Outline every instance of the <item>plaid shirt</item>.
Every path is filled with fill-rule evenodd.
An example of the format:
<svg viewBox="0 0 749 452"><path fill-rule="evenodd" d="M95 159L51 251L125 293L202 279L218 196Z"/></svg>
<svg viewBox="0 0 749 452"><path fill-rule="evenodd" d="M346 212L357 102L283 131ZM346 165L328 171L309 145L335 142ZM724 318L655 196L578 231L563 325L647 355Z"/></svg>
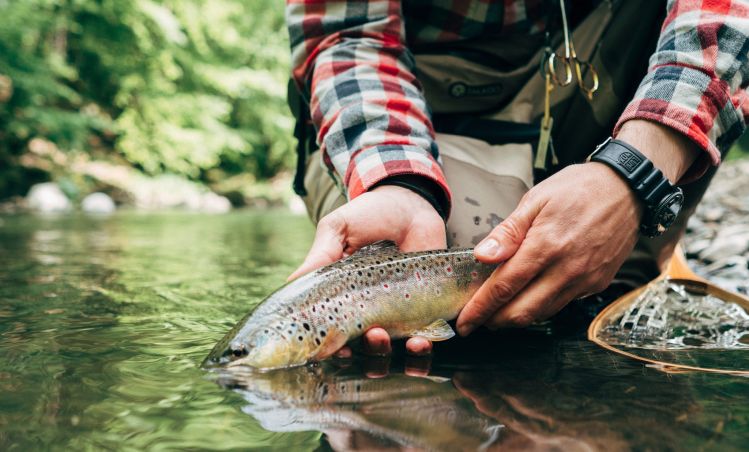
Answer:
<svg viewBox="0 0 749 452"><path fill-rule="evenodd" d="M441 169L428 107L413 73L414 59L408 48L412 44L443 42L507 33L543 32L545 15L544 0L464 0L394 0L287 0L287 15L292 51L293 77L299 86L307 87L312 119L318 132L318 141L326 163L341 179L351 200L387 177L405 174L420 175L433 181L444 190L449 200L450 192ZM616 125L615 133L625 121L638 118L656 121L683 133L705 150L714 164L720 163L721 155L743 132L749 109L745 88L749 81L749 0L668 0L666 19L646 76Z"/></svg>

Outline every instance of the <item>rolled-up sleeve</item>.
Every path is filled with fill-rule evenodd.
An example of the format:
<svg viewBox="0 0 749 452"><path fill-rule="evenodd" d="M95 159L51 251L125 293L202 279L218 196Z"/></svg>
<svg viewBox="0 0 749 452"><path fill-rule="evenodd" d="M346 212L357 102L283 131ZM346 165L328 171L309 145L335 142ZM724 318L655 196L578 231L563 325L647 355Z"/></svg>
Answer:
<svg viewBox="0 0 749 452"><path fill-rule="evenodd" d="M690 173L694 178L704 171L710 163L717 165L730 146L744 131L749 113L749 100L746 89L749 78L749 0L668 0L667 13L655 53L651 57L648 71L632 100L621 115L614 132L616 134L624 122L633 119L651 120L672 128L688 137L706 152Z"/></svg>
<svg viewBox="0 0 749 452"><path fill-rule="evenodd" d="M414 60L404 43L404 30L400 2L391 0L359 1L331 0L287 0L286 16L292 49L292 75L300 90L308 96L312 120L317 130L317 139L325 162L346 187L349 199L355 198L388 177L405 174L422 176L434 182L444 193L449 205L449 189L440 165L434 132L426 102L413 72Z"/></svg>

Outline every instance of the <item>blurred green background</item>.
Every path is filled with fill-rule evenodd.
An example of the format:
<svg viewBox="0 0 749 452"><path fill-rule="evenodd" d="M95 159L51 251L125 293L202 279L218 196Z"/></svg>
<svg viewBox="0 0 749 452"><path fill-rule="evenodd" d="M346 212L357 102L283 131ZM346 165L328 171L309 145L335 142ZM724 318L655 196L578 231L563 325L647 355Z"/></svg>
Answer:
<svg viewBox="0 0 749 452"><path fill-rule="evenodd" d="M31 184L50 179L57 181L70 192L91 191L102 182L85 170L92 161L108 162L107 168L132 167L147 175L171 174L210 185L225 192L244 184L260 183L288 173L293 164L293 122L285 103L289 61L288 38L284 23L282 0L21 0L0 0L0 199L25 194Z"/></svg>
<svg viewBox="0 0 749 452"><path fill-rule="evenodd" d="M283 193L290 194L289 181L294 159L293 121L285 104L289 54L281 0L0 0L0 199L25 195L32 184L54 179L73 200L97 189L111 192L122 174L156 176L164 174L205 185L239 205L262 196L274 201ZM744 138L743 149L749 149L749 139Z"/></svg>

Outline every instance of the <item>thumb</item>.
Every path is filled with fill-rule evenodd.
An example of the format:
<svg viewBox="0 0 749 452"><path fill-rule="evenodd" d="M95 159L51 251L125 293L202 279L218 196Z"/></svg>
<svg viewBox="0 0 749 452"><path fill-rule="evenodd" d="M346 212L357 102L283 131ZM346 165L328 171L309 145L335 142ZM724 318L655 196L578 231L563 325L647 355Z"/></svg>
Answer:
<svg viewBox="0 0 749 452"><path fill-rule="evenodd" d="M515 254L523 241L534 220L542 208L537 202L521 200L520 205L513 211L511 215L504 220L492 230L490 234L485 238L475 247L474 252L475 257L481 262L491 264L497 264L506 261Z"/></svg>
<svg viewBox="0 0 749 452"><path fill-rule="evenodd" d="M346 221L333 214L332 214L325 217L319 222L315 237L313 244L304 261L287 279L288 282L294 279L316 269L332 263L343 257L344 252Z"/></svg>

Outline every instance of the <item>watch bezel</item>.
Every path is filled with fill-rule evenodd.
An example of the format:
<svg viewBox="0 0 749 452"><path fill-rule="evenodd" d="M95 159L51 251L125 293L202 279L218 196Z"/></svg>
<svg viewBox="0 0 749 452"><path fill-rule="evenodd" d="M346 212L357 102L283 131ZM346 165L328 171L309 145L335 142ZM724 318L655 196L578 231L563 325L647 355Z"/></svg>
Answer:
<svg viewBox="0 0 749 452"><path fill-rule="evenodd" d="M675 187L675 191L665 196L658 204L651 207L650 214L643 218L641 229L644 234L651 238L659 236L672 226L679 214L684 203L684 196L681 188ZM673 208L674 204L677 204L676 210Z"/></svg>

